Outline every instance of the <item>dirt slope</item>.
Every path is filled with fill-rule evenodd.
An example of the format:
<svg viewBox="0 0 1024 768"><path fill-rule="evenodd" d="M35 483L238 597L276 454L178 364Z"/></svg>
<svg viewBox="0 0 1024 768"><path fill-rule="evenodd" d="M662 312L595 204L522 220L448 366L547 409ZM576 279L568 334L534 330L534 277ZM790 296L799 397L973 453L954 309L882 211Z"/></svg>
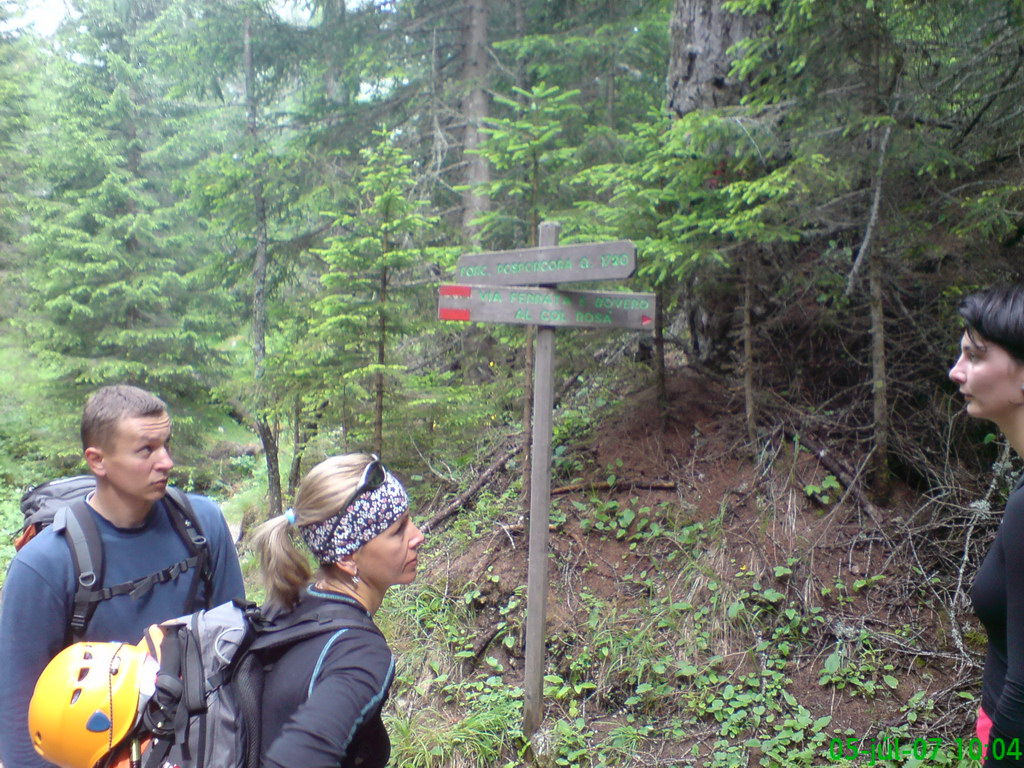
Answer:
<svg viewBox="0 0 1024 768"><path fill-rule="evenodd" d="M550 700L546 721L583 709L591 723L645 722L651 726L642 747L647 765L712 765L727 744L739 751L730 764L779 764L743 742L775 739L780 732L776 719L807 714L818 723L813 751L825 766L829 739L843 735L869 744L887 728L902 727L902 739L967 736L973 704L960 695L978 674L952 646L945 617L897 555L890 522L910 513L915 499L907 492L885 512L888 520L874 520L841 500L843 493L811 453L790 445L770 446L755 458L745 444L741 398L687 367L672 373L668 419L660 418L652 389L633 394L614 418L596 427L584 442L562 455L553 484L548 652L551 673L580 680L581 650L598 644L586 629L595 625L594 606L630 621L663 605L709 607L697 621L690 612L665 625L659 637L672 637L667 687L658 701L629 705L636 680L602 662L591 667L598 688L575 702ZM510 598L526 584L526 535L521 521L506 521L445 567L452 587L476 590L479 634L475 659L492 654L503 663L509 683L521 684L522 647L496 644ZM752 696L785 697L786 705L768 700L736 714L728 694L745 686ZM770 646L784 642L788 650L776 659ZM793 765L819 765L816 756Z"/></svg>

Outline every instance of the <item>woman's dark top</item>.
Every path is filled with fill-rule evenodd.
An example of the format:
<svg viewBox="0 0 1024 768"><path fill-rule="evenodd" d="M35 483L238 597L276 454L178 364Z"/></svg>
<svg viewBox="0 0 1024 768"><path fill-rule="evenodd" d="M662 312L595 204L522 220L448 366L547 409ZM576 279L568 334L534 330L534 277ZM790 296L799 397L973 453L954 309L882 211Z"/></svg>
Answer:
<svg viewBox="0 0 1024 768"><path fill-rule="evenodd" d="M987 630L988 647L983 676L982 707L993 721L990 745L997 739L1003 740L996 754L1004 755L1008 750L1024 755L1024 477L1008 498L1005 512L994 541L976 575L971 594L975 612ZM1009 756L999 761L990 755L984 766L1024 765L1024 760Z"/></svg>
<svg viewBox="0 0 1024 768"><path fill-rule="evenodd" d="M381 718L381 709L387 698L394 674L393 657L383 637L370 629L349 628L321 634L290 647L273 660L266 677L262 703L262 768L383 768L389 760L390 742ZM369 614L354 600L342 595L316 590L310 587L295 610L314 611L323 606L334 606L333 616L350 612L353 619L365 621Z"/></svg>

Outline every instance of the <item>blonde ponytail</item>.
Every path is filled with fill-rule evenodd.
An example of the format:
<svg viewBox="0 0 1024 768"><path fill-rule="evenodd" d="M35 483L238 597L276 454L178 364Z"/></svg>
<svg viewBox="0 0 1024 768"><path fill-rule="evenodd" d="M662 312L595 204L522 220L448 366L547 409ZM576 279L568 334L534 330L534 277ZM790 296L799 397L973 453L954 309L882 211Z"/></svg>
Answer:
<svg viewBox="0 0 1024 768"><path fill-rule="evenodd" d="M254 531L252 541L260 559L261 575L266 591L266 602L275 607L287 611L292 609L298 602L301 590L311 581L312 575L307 557L295 545L292 539L289 522L283 514L269 520L262 524Z"/></svg>
<svg viewBox="0 0 1024 768"><path fill-rule="evenodd" d="M366 454L348 454L328 458L311 469L300 484L295 497L294 509L285 514L272 518L255 529L253 533L253 545L260 559L262 579L267 593L266 602L276 608L288 611L294 608L300 597L300 593L314 578L305 552L296 547L293 536L302 526L323 521L342 512L345 504L356 490L363 470L374 457ZM325 575L334 564L321 564L318 574Z"/></svg>

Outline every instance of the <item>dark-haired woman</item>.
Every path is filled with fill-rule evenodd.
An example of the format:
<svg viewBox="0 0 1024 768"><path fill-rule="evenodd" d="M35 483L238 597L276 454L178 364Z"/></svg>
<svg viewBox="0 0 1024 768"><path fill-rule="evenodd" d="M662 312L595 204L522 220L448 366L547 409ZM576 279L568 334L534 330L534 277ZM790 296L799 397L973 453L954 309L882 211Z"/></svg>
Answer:
<svg viewBox="0 0 1024 768"><path fill-rule="evenodd" d="M328 459L310 470L297 491L294 508L260 526L254 537L267 590L267 612L328 611L362 625L323 634L289 647L273 663L266 679L263 700L261 765L265 768L384 768L390 755L390 742L380 715L393 679L394 661L386 642L371 620L391 585L412 583L416 575L417 551L425 538L409 517L407 494L398 480L373 456L352 454ZM305 554L295 547L291 533L297 532L320 565L318 572L311 574Z"/></svg>
<svg viewBox="0 0 1024 768"><path fill-rule="evenodd" d="M976 576L971 595L975 610L988 634L988 647L983 676L982 699L977 728L978 736L987 747L984 766L1024 765L1024 488L1021 481L1010 495L995 539ZM948 374L964 398L968 415L995 423L1017 455L1024 455L1024 284L996 288L966 297L959 310L965 324L960 357Z"/></svg>

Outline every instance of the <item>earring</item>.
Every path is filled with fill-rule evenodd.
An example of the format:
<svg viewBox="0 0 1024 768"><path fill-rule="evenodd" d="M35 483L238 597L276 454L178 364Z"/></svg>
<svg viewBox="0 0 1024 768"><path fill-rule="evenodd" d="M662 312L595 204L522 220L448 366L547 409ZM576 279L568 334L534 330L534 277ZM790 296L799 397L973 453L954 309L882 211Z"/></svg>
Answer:
<svg viewBox="0 0 1024 768"><path fill-rule="evenodd" d="M361 581L357 571L352 575L351 579L354 585L358 585Z"/></svg>

